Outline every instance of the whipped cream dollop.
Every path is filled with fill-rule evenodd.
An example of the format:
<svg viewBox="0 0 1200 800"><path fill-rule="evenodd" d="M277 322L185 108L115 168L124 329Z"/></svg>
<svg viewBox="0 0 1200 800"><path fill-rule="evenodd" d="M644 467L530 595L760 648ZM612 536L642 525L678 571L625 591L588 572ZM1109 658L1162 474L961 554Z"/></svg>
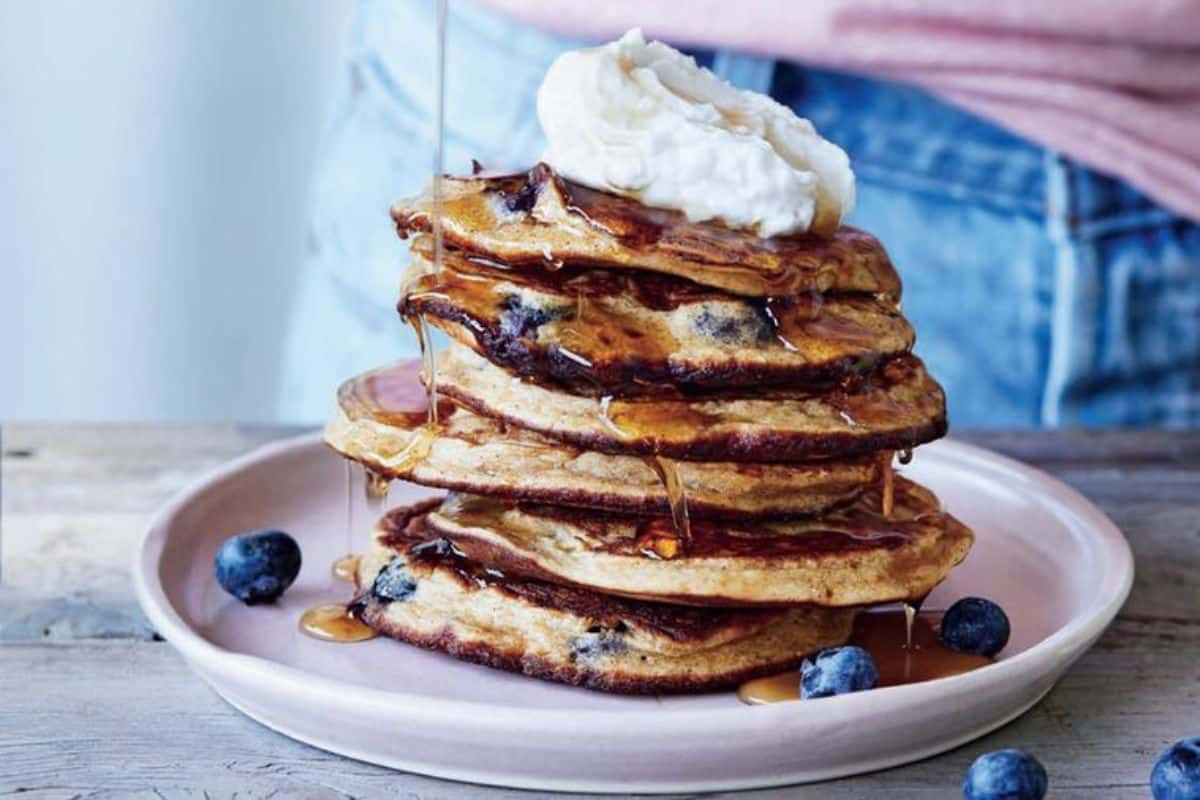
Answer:
<svg viewBox="0 0 1200 800"><path fill-rule="evenodd" d="M835 230L854 204L854 176L844 151L818 134L812 123L767 96L735 88L682 53L660 42L647 42L637 28L609 45L564 53L550 67L538 92L538 117L548 142L543 159L563 177L596 189L634 197L646 205L680 210L692 221L716 220L730 227L754 230L761 237L812 231L827 234Z"/></svg>

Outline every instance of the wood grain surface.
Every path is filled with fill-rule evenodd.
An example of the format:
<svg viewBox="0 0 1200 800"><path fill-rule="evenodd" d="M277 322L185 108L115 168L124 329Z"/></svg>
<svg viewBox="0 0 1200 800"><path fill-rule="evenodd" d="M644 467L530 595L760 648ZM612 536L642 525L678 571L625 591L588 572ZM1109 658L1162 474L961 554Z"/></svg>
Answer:
<svg viewBox="0 0 1200 800"><path fill-rule="evenodd" d="M400 773L340 758L289 740L247 719L221 701L150 628L133 599L128 571L134 546L155 508L199 474L262 443L299 430L218 426L21 425L0 428L0 796L29 798L188 797L401 797L405 798L538 797L542 794L466 785ZM1169 742L1200 730L1200 431L960 432L959 437L1016 457L1057 475L1097 502L1127 534L1138 560L1135 588L1122 613L1107 634L1029 714L981 740L915 765L819 785L746 793L745 797L898 798L958 797L964 770L979 752L1017 745L1035 752L1048 768L1054 798L1144 798L1154 755Z"/></svg>

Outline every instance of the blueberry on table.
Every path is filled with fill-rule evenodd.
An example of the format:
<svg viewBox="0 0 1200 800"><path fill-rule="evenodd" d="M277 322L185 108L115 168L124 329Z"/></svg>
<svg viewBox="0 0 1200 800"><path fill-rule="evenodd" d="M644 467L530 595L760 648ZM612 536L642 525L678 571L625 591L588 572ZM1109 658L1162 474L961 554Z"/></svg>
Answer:
<svg viewBox="0 0 1200 800"><path fill-rule="evenodd" d="M216 554L214 565L216 579L223 589L248 605L273 602L293 583L301 568L301 552L298 544L288 533L276 530L259 530L234 535L226 540Z"/></svg>
<svg viewBox="0 0 1200 800"><path fill-rule="evenodd" d="M811 699L843 694L875 688L879 681L878 669L872 657L865 649L855 646L846 646L819 651L812 660L805 659L801 667L801 699Z"/></svg>
<svg viewBox="0 0 1200 800"><path fill-rule="evenodd" d="M1194 737L1176 742L1160 754L1152 770L1150 784L1153 797L1157 800L1200 800L1200 737Z"/></svg>
<svg viewBox="0 0 1200 800"><path fill-rule="evenodd" d="M1040 762L1030 754L1020 749L1003 749L984 754L975 760L968 770L962 788L964 800L1041 800L1046 794L1048 781L1046 771Z"/></svg>
<svg viewBox="0 0 1200 800"><path fill-rule="evenodd" d="M958 652L967 652L989 657L993 656L1003 649L1010 637L1010 624L1005 612L995 603L984 598L968 597L956 601L943 615L940 630L940 638L947 647Z"/></svg>

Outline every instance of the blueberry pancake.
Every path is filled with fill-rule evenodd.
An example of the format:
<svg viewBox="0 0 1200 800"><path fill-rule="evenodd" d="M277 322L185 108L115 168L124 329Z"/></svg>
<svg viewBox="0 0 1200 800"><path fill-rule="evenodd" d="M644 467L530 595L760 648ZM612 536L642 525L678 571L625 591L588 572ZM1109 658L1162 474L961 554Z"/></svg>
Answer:
<svg viewBox="0 0 1200 800"><path fill-rule="evenodd" d="M944 393L914 355L893 359L875 371L848 379L836 388L817 394L787 389L748 390L742 394L616 399L585 397L543 387L514 376L454 340L438 357L438 391L475 412L578 446L609 453L663 456L676 459L759 462L788 462L828 456L851 457L870 452L911 448L944 435L946 428Z"/></svg>
<svg viewBox="0 0 1200 800"><path fill-rule="evenodd" d="M692 223L680 212L646 206L633 199L591 190L563 179L542 163L524 174L449 177L443 180L443 235L447 245L503 263L540 265L551 268L567 263L668 273L739 295L755 297L785 296L817 291L857 292L900 296L900 281L883 247L871 234L845 226L817 235L812 233L766 238L712 223ZM391 213L401 237L432 230L433 197L430 193L395 205Z"/></svg>
<svg viewBox="0 0 1200 800"><path fill-rule="evenodd" d="M974 537L966 527L941 510L936 496L919 485L897 477L893 514L885 518L880 512L880 490L870 489L855 503L812 519L777 522L691 520L689 542L676 532L668 516L637 516L507 502L478 496L452 494L428 516L428 529L450 540L468 556L510 572L608 593L663 602L719 606L802 604L838 607L894 602L924 597L965 557Z"/></svg>
<svg viewBox="0 0 1200 800"><path fill-rule="evenodd" d="M423 523L428 504L393 511L387 516L372 550L360 559L357 576L360 593L353 609L366 624L383 634L468 661L597 690L636 694L694 692L721 689L748 679L794 667L807 654L845 642L851 632L853 609L702 609L629 600L513 576L464 558L448 541L432 536Z"/></svg>
<svg viewBox="0 0 1200 800"><path fill-rule="evenodd" d="M642 457L604 454L575 447L442 403L436 434L425 439L425 391L417 379L418 362L409 362L373 371L346 382L338 392L338 408L325 430L325 441L335 450L384 476L447 489L519 500L636 512L666 513L669 507L662 483L654 469ZM692 513L697 516L746 517L786 517L814 513L851 500L879 476L879 458L863 457L794 464L743 464L723 462L679 462L676 467Z"/></svg>
<svg viewBox="0 0 1200 800"><path fill-rule="evenodd" d="M832 382L912 350L914 335L893 298L873 295L806 295L764 300L728 295L679 278L631 271L565 268L552 272L539 267L499 267L456 251L447 251L440 272L434 272L425 236L413 244L414 262L399 309L406 316L420 314L454 338L513 373L580 394L646 395L663 383L685 390L789 384L808 385Z"/></svg>

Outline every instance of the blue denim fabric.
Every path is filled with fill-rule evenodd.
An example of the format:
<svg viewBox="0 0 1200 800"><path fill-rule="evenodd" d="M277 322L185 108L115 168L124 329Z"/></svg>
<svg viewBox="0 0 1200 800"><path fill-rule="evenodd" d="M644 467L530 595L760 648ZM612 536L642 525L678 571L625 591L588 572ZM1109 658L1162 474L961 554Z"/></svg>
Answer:
<svg viewBox="0 0 1200 800"><path fill-rule="evenodd" d="M773 93L849 152L858 180L858 204L850 222L873 232L887 246L904 280L904 310L918 332L918 351L947 390L952 423L959 426L1194 425L1200 422L1200 227L1163 210L1135 191L909 87L730 53L696 53L700 61L739 86ZM348 75L316 179L310 253L291 331L281 418L310 421L326 416L336 384L350 374L415 353L415 340L399 322L393 307L406 249L395 237L385 210L398 198L421 190L431 172L434 134L434 3L362 3L347 52ZM447 172L466 172L473 157L492 168L534 163L543 145L535 114L535 93L545 69L558 53L585 44L536 31L460 2L451 5L447 62Z"/></svg>

